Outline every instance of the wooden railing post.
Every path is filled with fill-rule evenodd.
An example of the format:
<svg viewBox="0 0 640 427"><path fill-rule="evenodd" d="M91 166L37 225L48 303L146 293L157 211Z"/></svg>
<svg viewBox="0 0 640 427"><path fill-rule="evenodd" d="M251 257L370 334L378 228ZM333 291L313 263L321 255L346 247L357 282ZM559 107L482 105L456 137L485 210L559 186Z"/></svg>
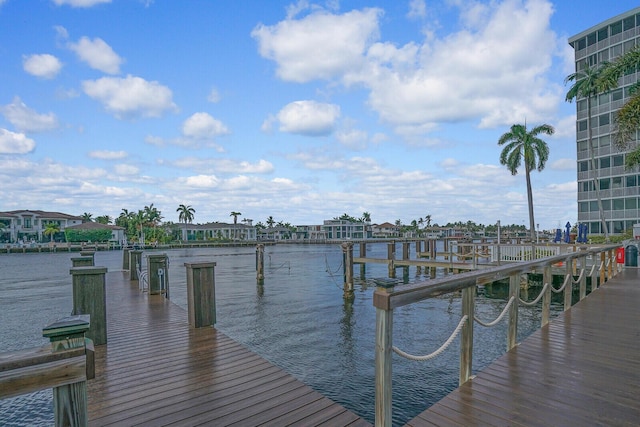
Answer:
<svg viewBox="0 0 640 427"><path fill-rule="evenodd" d="M130 260L129 249L127 248L123 248L123 270L128 271L130 268Z"/></svg>
<svg viewBox="0 0 640 427"><path fill-rule="evenodd" d="M476 270L477 268L477 263L478 257L477 259L478 245L474 243L471 246L471 253L473 269Z"/></svg>
<svg viewBox="0 0 640 427"><path fill-rule="evenodd" d="M609 280L614 276L613 271L613 265L615 262L615 257L613 251L611 249L607 251L608 257L608 275L607 280Z"/></svg>
<svg viewBox="0 0 640 427"><path fill-rule="evenodd" d="M76 267L69 270L72 276L73 294L73 315L89 314L91 317L91 322L90 327L86 334L88 338L92 339L95 345L107 344L107 327L106 304L105 275L107 271L107 267Z"/></svg>
<svg viewBox="0 0 640 427"><path fill-rule="evenodd" d="M214 326L216 322L215 278L215 262L204 262L200 263L185 263L187 278L187 303L189 323L193 328L199 328L207 326Z"/></svg>
<svg viewBox="0 0 640 427"><path fill-rule="evenodd" d="M86 376L81 381L59 386L53 388L54 420L56 426L88 426L87 391ZM70 349L85 347L85 334L90 328L90 315L80 315L59 320L43 329L43 336L50 339L52 353L64 352Z"/></svg>
<svg viewBox="0 0 640 427"><path fill-rule="evenodd" d="M367 243L360 243L359 252L359 257L364 258L366 258L367 251L366 246L367 248ZM362 279L364 279L366 272L366 264L367 263L363 262L360 265L360 275Z"/></svg>
<svg viewBox="0 0 640 427"><path fill-rule="evenodd" d="M605 278L606 260L606 256L605 251L601 251L603 252L600 252L600 267L601 265L600 272L600 279L599 286L602 286L605 282Z"/></svg>
<svg viewBox="0 0 640 427"><path fill-rule="evenodd" d="M564 311L571 309L572 299L573 279L572 262L570 261L565 261L565 279L567 282L564 291Z"/></svg>
<svg viewBox="0 0 640 427"><path fill-rule="evenodd" d="M586 296L586 284L587 264L586 255L579 258L580 276L579 293L580 291L580 300L584 299Z"/></svg>
<svg viewBox="0 0 640 427"><path fill-rule="evenodd" d="M459 385L461 385L468 381L472 374L473 335L475 295L475 286L470 286L462 289L462 315L468 317L461 330L460 351L460 362Z"/></svg>
<svg viewBox="0 0 640 427"><path fill-rule="evenodd" d="M518 310L519 300L520 284L521 274L512 274L509 279L509 299L514 298L509 310L509 317L507 343L507 351L508 351L515 347L517 343Z"/></svg>
<svg viewBox="0 0 640 427"><path fill-rule="evenodd" d="M375 359L375 427L392 427L392 356L393 334L393 309L388 307L382 307L376 306L376 336ZM378 287L378 290L393 291L393 287L386 288ZM376 297L374 294L374 305Z"/></svg>
<svg viewBox="0 0 640 427"><path fill-rule="evenodd" d="M544 267L543 274L543 286L548 284L547 288L543 296L542 301L541 326L546 326L549 322L550 316L551 294L552 293L551 288L553 279L552 268L551 264Z"/></svg>

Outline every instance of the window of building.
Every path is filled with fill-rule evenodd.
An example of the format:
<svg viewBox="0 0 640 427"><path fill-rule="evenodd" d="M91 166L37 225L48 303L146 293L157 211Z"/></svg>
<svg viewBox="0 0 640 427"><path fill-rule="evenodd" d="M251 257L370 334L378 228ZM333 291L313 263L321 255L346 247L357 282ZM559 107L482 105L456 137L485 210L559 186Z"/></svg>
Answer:
<svg viewBox="0 0 640 427"><path fill-rule="evenodd" d="M595 32L588 34L586 38L587 40L587 46L590 46L595 44L597 40L597 33Z"/></svg>
<svg viewBox="0 0 640 427"><path fill-rule="evenodd" d="M584 99L577 102L577 111L580 112L587 110L587 101Z"/></svg>
<svg viewBox="0 0 640 427"><path fill-rule="evenodd" d="M625 199L625 208L628 210L633 210L637 209L638 204L637 203L637 198L633 197L635 198L629 198Z"/></svg>
<svg viewBox="0 0 640 427"><path fill-rule="evenodd" d="M597 54L593 54L588 56L587 61L588 65L593 68L594 67L598 64L598 59Z"/></svg>
<svg viewBox="0 0 640 427"><path fill-rule="evenodd" d="M599 210L597 201L591 201L590 203L589 201L590 212L598 212Z"/></svg>
<svg viewBox="0 0 640 427"><path fill-rule="evenodd" d="M625 18L623 21L623 30L625 31L635 28L635 16L630 16L632 17Z"/></svg>
<svg viewBox="0 0 640 427"><path fill-rule="evenodd" d="M612 158L613 166L615 167L624 165L624 156L622 155L613 155Z"/></svg>
<svg viewBox="0 0 640 427"><path fill-rule="evenodd" d="M599 126L604 126L610 124L610 116L607 112L607 114L600 115L598 118Z"/></svg>
<svg viewBox="0 0 640 427"><path fill-rule="evenodd" d="M622 89L618 89L611 92L611 98L612 102L615 101L622 100L623 98L623 91Z"/></svg>
<svg viewBox="0 0 640 427"><path fill-rule="evenodd" d="M25 218L24 221L24 228L31 228L32 224L31 226L31 218Z"/></svg>
<svg viewBox="0 0 640 427"><path fill-rule="evenodd" d="M625 222L623 221L614 221L612 222L613 226L613 233L620 233L624 232L624 228Z"/></svg>
<svg viewBox="0 0 640 427"><path fill-rule="evenodd" d="M577 122L577 131L579 132L588 130L587 129L587 120L582 120Z"/></svg>
<svg viewBox="0 0 640 427"><path fill-rule="evenodd" d="M608 27L606 27L599 30L598 29L597 35L598 41L602 41L608 38Z"/></svg>
<svg viewBox="0 0 640 427"><path fill-rule="evenodd" d="M588 224L589 226L589 233L595 234L599 234L600 232L600 222L592 222Z"/></svg>
<svg viewBox="0 0 640 427"><path fill-rule="evenodd" d="M611 160L610 157L603 157L597 160L599 160L599 169L603 169L610 168L611 164Z"/></svg>
<svg viewBox="0 0 640 427"><path fill-rule="evenodd" d="M637 177L635 176L626 176L626 186L627 188L634 187L637 185Z"/></svg>
<svg viewBox="0 0 640 427"><path fill-rule="evenodd" d="M577 40L576 43L576 50L578 50L578 51L586 48L586 38L583 37L583 38Z"/></svg>
<svg viewBox="0 0 640 427"><path fill-rule="evenodd" d="M616 211L621 211L625 209L625 199L614 199L612 200L613 210Z"/></svg>
<svg viewBox="0 0 640 427"><path fill-rule="evenodd" d="M598 139L598 146L601 147L609 147L611 143L610 136L611 135L606 135L599 138Z"/></svg>
<svg viewBox="0 0 640 427"><path fill-rule="evenodd" d="M598 105L604 105L610 102L610 95L609 93L605 93L598 96Z"/></svg>
<svg viewBox="0 0 640 427"><path fill-rule="evenodd" d="M598 63L600 63L607 62L609 59L609 50L604 50L597 53L598 57Z"/></svg>
<svg viewBox="0 0 640 427"><path fill-rule="evenodd" d="M622 21L618 21L610 25L610 32L611 36L621 33L623 29Z"/></svg>
<svg viewBox="0 0 640 427"><path fill-rule="evenodd" d="M589 211L589 203L587 202L579 202L578 205L578 212L583 213L588 213Z"/></svg>
<svg viewBox="0 0 640 427"><path fill-rule="evenodd" d="M602 204L604 212L605 211L610 211L611 209L611 199L606 199L608 200L602 200Z"/></svg>
<svg viewBox="0 0 640 427"><path fill-rule="evenodd" d="M611 180L608 178L602 178L604 179L600 179L600 190L607 190L611 188Z"/></svg>
<svg viewBox="0 0 640 427"><path fill-rule="evenodd" d="M623 177L613 177L612 180L612 188L616 189L617 188L623 188Z"/></svg>
<svg viewBox="0 0 640 427"><path fill-rule="evenodd" d="M582 182L582 188L584 192L586 192L593 191L594 185L593 186L593 181L589 180L590 181L586 181Z"/></svg>
<svg viewBox="0 0 640 427"><path fill-rule="evenodd" d="M589 169L588 165L588 161L582 161L578 163L578 171L581 172L587 172Z"/></svg>
<svg viewBox="0 0 640 427"><path fill-rule="evenodd" d="M588 145L587 141L581 141L577 143L577 150L578 152L587 151L588 149Z"/></svg>
<svg viewBox="0 0 640 427"><path fill-rule="evenodd" d="M620 44L615 45L610 48L610 59L612 60L621 55L623 50L623 46L621 42Z"/></svg>

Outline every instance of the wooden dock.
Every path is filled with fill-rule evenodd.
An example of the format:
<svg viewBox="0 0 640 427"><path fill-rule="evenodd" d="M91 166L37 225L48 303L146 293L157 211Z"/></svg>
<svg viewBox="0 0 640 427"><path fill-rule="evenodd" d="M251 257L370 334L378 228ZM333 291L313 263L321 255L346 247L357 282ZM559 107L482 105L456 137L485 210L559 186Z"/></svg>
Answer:
<svg viewBox="0 0 640 427"><path fill-rule="evenodd" d="M108 272L107 277L108 344L96 347L96 378L88 382L88 399L89 421L90 426L171 425L191 426L202 425L227 426L281 426L288 425L311 426L369 426L369 423L322 395L215 329L210 327L195 329L189 327L186 311L159 295L149 295L138 290L137 283L131 284L126 272Z"/></svg>
<svg viewBox="0 0 640 427"><path fill-rule="evenodd" d="M539 330L460 387L409 422L408 426L579 426L636 426L640 424L640 402L637 397L640 381L640 327L638 322L640 309L640 269L628 268L605 285Z"/></svg>

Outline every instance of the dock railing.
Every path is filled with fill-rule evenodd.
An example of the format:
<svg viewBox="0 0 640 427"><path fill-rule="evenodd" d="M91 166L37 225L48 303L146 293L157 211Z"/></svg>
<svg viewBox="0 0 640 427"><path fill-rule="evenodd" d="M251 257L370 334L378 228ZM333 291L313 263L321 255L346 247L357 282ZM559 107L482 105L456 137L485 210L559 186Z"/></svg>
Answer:
<svg viewBox="0 0 640 427"><path fill-rule="evenodd" d="M392 423L392 352L416 360L427 360L438 355L454 340L456 335L460 332L460 363L459 384L461 385L470 379L472 371L473 329L474 320L485 326L492 326L506 316L508 324L506 342L506 351L512 349L516 344L519 305L531 306L542 301L542 327L549 322L551 292L564 293L564 311L571 307L573 285L579 285L580 299L586 297L586 277L591 277L592 291L619 272L621 268L616 262L615 252L619 245L608 245L597 247L580 246L573 252L527 261L458 274L453 276L395 288L391 285L378 287L374 293L373 303L376 308L375 389L375 427L390 427ZM453 292L462 292L462 310L460 323L444 346L427 356L412 356L393 346L393 309ZM486 323L474 317L476 287L509 277L509 298L501 315L495 321ZM541 294L531 302L522 301L519 297L521 274L542 272L544 284ZM565 281L558 290L552 286L552 268L560 268L564 268Z"/></svg>

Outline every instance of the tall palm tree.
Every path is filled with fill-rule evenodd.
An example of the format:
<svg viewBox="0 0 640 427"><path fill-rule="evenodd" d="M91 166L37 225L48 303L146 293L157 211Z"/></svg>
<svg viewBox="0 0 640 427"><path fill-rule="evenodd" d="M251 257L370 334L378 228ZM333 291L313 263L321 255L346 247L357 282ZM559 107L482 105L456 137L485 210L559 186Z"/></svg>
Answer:
<svg viewBox="0 0 640 427"><path fill-rule="evenodd" d="M183 229L183 233L182 238L186 241L188 238L186 230L186 224L192 222L194 218L195 210L190 205L180 204L176 210L179 214L179 221L184 223L185 227Z"/></svg>
<svg viewBox="0 0 640 427"><path fill-rule="evenodd" d="M361 218L363 222L367 222L367 223L371 222L371 215L368 211L364 211L362 215L362 218Z"/></svg>
<svg viewBox="0 0 640 427"><path fill-rule="evenodd" d="M273 228L275 224L275 221L273 217L271 216L269 216L266 221L266 223L269 228Z"/></svg>
<svg viewBox="0 0 640 427"><path fill-rule="evenodd" d="M241 212L232 211L229 215L234 217L234 224L237 224L237 217L243 214L239 213Z"/></svg>
<svg viewBox="0 0 640 427"><path fill-rule="evenodd" d="M93 220L93 215L90 213L85 212L84 214L83 212L82 219L83 223L88 222L92 222Z"/></svg>
<svg viewBox="0 0 640 427"><path fill-rule="evenodd" d="M52 242L55 235L60 232L60 226L56 223L50 222L48 223L47 223L43 232L44 235L50 237L50 242Z"/></svg>
<svg viewBox="0 0 640 427"><path fill-rule="evenodd" d="M609 242L609 234L600 193L600 186L597 167L595 159L595 150L593 144L592 128L591 124L592 118L592 102L595 97L600 94L608 91L615 86L610 79L602 79L601 75L604 69L608 68L608 63L604 62L596 67L592 67L585 63L581 71L579 70L565 78L565 84L575 82L570 88L566 95L566 101L570 102L582 98L586 98L587 104L587 122L589 154L590 154L591 171L597 203L605 241Z"/></svg>
<svg viewBox="0 0 640 427"><path fill-rule="evenodd" d="M112 221L111 217L108 215L103 215L95 218L95 222L102 224L110 224Z"/></svg>
<svg viewBox="0 0 640 427"><path fill-rule="evenodd" d="M554 128L547 124L540 125L527 132L527 125L513 124L509 132L502 135L497 144L504 147L500 156L500 163L506 166L512 175L516 175L520 167L524 162L526 180L529 215L531 239L535 241L535 226L532 191L530 172L536 169L541 172L544 168L549 155L549 148L545 141L544 141L537 136L544 133L551 136L554 132Z"/></svg>

